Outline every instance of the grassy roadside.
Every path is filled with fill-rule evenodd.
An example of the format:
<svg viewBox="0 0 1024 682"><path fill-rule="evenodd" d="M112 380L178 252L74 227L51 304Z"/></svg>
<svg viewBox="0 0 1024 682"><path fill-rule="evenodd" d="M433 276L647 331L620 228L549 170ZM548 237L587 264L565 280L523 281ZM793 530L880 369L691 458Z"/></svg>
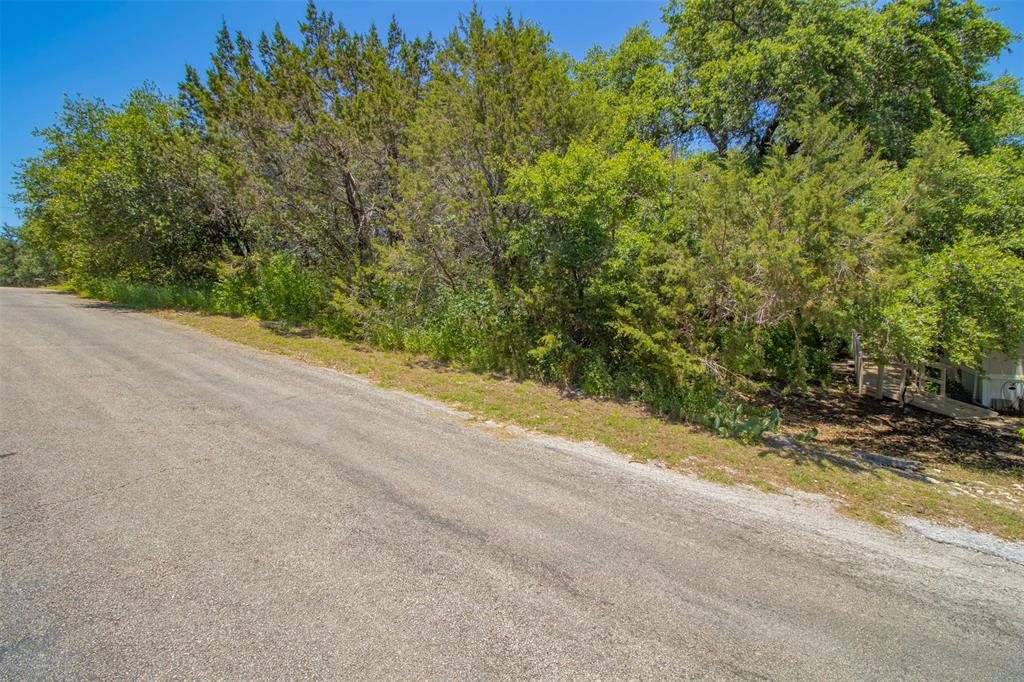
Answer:
<svg viewBox="0 0 1024 682"><path fill-rule="evenodd" d="M1024 539L1024 478L1008 473L991 473L948 466L926 477L908 477L889 470L845 460L816 457L748 445L718 437L700 429L652 416L636 405L566 396L551 386L462 371L401 353L381 351L338 339L300 335L270 327L255 320L162 309L152 314L234 342L296 358L308 363L366 376L383 386L397 388L447 402L474 415L552 435L598 442L641 461L657 459L669 467L717 482L748 485L771 492L793 489L832 497L841 513L882 526L895 526L890 514L906 514L948 524L966 526L1010 539Z"/></svg>

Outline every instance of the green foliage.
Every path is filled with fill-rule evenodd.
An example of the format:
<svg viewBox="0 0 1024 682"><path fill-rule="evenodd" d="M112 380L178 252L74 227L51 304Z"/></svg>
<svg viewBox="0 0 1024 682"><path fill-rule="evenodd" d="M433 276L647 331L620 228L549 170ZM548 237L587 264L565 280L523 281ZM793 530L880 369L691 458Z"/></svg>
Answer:
<svg viewBox="0 0 1024 682"><path fill-rule="evenodd" d="M72 281L72 288L89 297L121 304L132 307L151 309L179 309L210 310L212 306L209 291L179 286L129 282L124 280L108 278L97 278Z"/></svg>
<svg viewBox="0 0 1024 682"><path fill-rule="evenodd" d="M236 316L241 316L254 314L256 295L256 289L258 285L257 264L256 259L241 259L235 262L226 261L220 264L217 279L212 291L213 308L220 313Z"/></svg>
<svg viewBox="0 0 1024 682"><path fill-rule="evenodd" d="M5 226L0 234L0 286L29 286L50 283L57 279L59 266L56 255L46 247L45 243L31 238L27 230Z"/></svg>
<svg viewBox="0 0 1024 682"><path fill-rule="evenodd" d="M798 109L808 89L818 92L826 108L835 108L846 121L867 130L873 148L892 160L909 159L914 135L930 127L936 118L947 118L972 151L985 152L991 147L997 113L1010 107L1006 91L987 85L986 63L1007 48L1015 36L1004 26L986 16L984 7L973 0L897 0L880 5L839 0L672 0L664 11L672 53L684 84L688 106L681 131L707 139L721 153L738 146L762 156L777 138L776 133Z"/></svg>
<svg viewBox="0 0 1024 682"><path fill-rule="evenodd" d="M507 355L503 342L503 336L508 330L508 325L500 324L501 312L492 291L482 288L456 291L442 290L419 322L411 325L406 321L400 326L410 332L404 335L403 343L394 345L410 352L432 356L444 362L458 362L470 368L480 370L495 369L515 372L514 361Z"/></svg>
<svg viewBox="0 0 1024 682"><path fill-rule="evenodd" d="M908 164L905 176L909 201L908 206L912 222L908 236L915 246L927 252L939 251L967 235L982 235L1001 242L1008 249L1024 256L1024 167L1024 156L1021 149L1010 146L1000 146L985 156L971 156L966 145L954 136L945 125L939 124L919 135L915 142L916 157Z"/></svg>
<svg viewBox="0 0 1024 682"><path fill-rule="evenodd" d="M831 377L833 361L847 342L847 340L825 334L812 324L803 330L803 335L798 346L795 341L793 327L787 324L778 324L766 329L764 334L760 335L758 349L761 355L764 368L771 371L774 376L788 382L798 375L799 370L798 361L803 363L803 370L808 380L826 384ZM804 357L798 359L798 348Z"/></svg>
<svg viewBox="0 0 1024 682"><path fill-rule="evenodd" d="M802 392L809 381L825 382L840 341L857 328L871 352L908 361L939 358L976 364L994 350L1014 350L1024 339L1024 102L1017 79L988 77L984 68L1013 38L973 0L899 0L882 4L836 0L672 0L663 12L669 31L659 38L646 25L629 29L613 49L595 48L579 63L556 51L541 26L506 15L492 22L473 8L442 41L407 37L393 21L386 31L353 32L311 3L294 41L280 27L254 41L223 26L204 74L188 66L177 102L144 86L119 105L69 99L55 124L41 130L41 153L20 166L18 185L25 224L0 240L0 279L9 283L68 278L94 295L137 305L184 306L285 322L478 369L540 379L617 400L640 400L660 414L697 421L728 435L754 439L777 425L777 416L750 413L740 396L767 378Z"/></svg>
<svg viewBox="0 0 1024 682"><path fill-rule="evenodd" d="M1017 273L1024 271L1024 259L989 239L975 236L964 238L936 253L926 255L907 265L907 274L884 293L880 307L878 327L872 330L880 352L895 354L913 363L929 360L940 350L950 362L979 366L991 352L1000 351L1013 354L1024 341L1024 280Z"/></svg>
<svg viewBox="0 0 1024 682"><path fill-rule="evenodd" d="M795 438L796 442L803 444L807 444L813 441L819 434L819 430L815 427L811 427L808 431L798 435Z"/></svg>
<svg viewBox="0 0 1024 682"><path fill-rule="evenodd" d="M666 241L665 260L657 269L672 299L674 326L684 331L680 341L687 348L713 354L740 373L755 371L761 358L753 341L764 330L787 326L791 331L791 362L781 363L776 356L767 358L794 390L803 390L809 377L809 352L803 342L811 326L829 336L849 323L848 311L865 294L864 278L885 265L899 241L901 221L876 189L890 184L891 166L868 154L862 134L839 122L834 112L822 113L809 103L780 133L783 144L774 146L759 167L753 167L744 156L734 151L721 160L699 160L685 168L678 191L680 196ZM736 352L735 341L745 344L747 354Z"/></svg>
<svg viewBox="0 0 1024 682"><path fill-rule="evenodd" d="M750 413L749 409L742 404L738 404L734 406L724 403L718 403L704 414L699 416L697 421L719 435L735 437L745 442L759 442L765 434L777 430L781 422L781 415L776 408L765 414Z"/></svg>
<svg viewBox="0 0 1024 682"><path fill-rule="evenodd" d="M510 232L521 218L516 208L503 200L512 171L548 151L562 152L574 134L582 130L582 101L575 97L569 59L551 50L550 37L534 24L506 16L489 27L476 8L450 34L432 62L431 74L415 117L408 130L407 164L402 168L400 189L403 199L395 216L407 241L422 248L421 266L432 271L426 277L443 278L449 288L459 288L464 281L490 280L503 290L507 290L514 266L508 255Z"/></svg>
<svg viewBox="0 0 1024 682"><path fill-rule="evenodd" d="M985 156L971 156L967 147L941 124L920 134L914 144L918 154L907 166L902 182L906 190L907 231L904 252L891 266L873 277L873 297L858 311L867 344L879 355L892 355L912 363L943 357L952 362L977 366L993 351L1013 353L1024 341L1024 282L1019 274L1024 266L1024 179L1021 149L1012 145L998 147Z"/></svg>
<svg viewBox="0 0 1024 682"><path fill-rule="evenodd" d="M607 268L621 242L628 243L635 233L643 231L648 220L658 220L668 171L662 152L647 143L629 143L621 153L610 156L596 146L572 144L564 155L543 154L534 165L524 166L511 178L506 201L517 205L526 217L510 234L510 251L520 265L517 283L523 294L523 301L543 337L559 338L561 343L585 349L611 344L615 300L620 284Z"/></svg>
<svg viewBox="0 0 1024 682"><path fill-rule="evenodd" d="M60 122L39 132L45 144L42 155L24 163L20 172L20 199L26 204L25 215L30 239L55 253L62 268L69 276L83 278L118 278L136 282L190 283L209 277L208 262L216 256L228 234L195 182L205 154L196 151L197 138L181 124L182 111L154 91L148 88L134 91L122 107L111 108L98 101L67 100Z"/></svg>
<svg viewBox="0 0 1024 682"><path fill-rule="evenodd" d="M236 315L253 315L265 320L279 320L295 325L311 323L324 308L324 286L314 273L302 267L295 255L284 253L253 256L234 266L224 266L213 290L214 308L219 312Z"/></svg>
<svg viewBox="0 0 1024 682"><path fill-rule="evenodd" d="M671 143L677 134L683 112L679 102L679 81L673 73L665 40L652 35L648 26L644 24L628 30L621 43L613 49L607 50L596 47L589 51L585 60L575 65L575 71L582 87L581 94L589 102L595 141L606 146L620 145L630 140L648 141L663 146Z"/></svg>

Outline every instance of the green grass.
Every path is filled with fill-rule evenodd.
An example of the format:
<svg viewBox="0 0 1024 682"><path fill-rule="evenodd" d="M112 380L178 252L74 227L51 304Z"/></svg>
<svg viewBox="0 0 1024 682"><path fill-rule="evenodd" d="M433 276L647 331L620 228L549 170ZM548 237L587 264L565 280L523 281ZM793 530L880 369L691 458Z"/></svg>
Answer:
<svg viewBox="0 0 1024 682"><path fill-rule="evenodd" d="M132 283L114 279L104 279L66 285L62 288L84 296L117 303L125 306L143 309L183 309L209 311L213 310L210 292L193 288L142 283Z"/></svg>

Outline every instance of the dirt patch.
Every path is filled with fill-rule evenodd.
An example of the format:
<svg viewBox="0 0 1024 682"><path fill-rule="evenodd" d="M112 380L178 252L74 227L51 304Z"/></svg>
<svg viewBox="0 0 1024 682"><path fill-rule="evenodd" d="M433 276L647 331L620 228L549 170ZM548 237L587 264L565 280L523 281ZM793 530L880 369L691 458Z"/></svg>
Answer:
<svg viewBox="0 0 1024 682"><path fill-rule="evenodd" d="M783 413L783 433L796 436L815 427L819 431L815 440L824 445L846 448L857 448L893 456L912 459L934 466L953 464L970 469L1024 474L1024 444L1017 430L1024 426L1024 418L1002 418L995 420L956 420L908 405L903 407L890 400L878 401L872 397L856 395L853 368L847 363L836 363L833 385L826 389L815 387L807 397L762 394L761 401L776 405Z"/></svg>

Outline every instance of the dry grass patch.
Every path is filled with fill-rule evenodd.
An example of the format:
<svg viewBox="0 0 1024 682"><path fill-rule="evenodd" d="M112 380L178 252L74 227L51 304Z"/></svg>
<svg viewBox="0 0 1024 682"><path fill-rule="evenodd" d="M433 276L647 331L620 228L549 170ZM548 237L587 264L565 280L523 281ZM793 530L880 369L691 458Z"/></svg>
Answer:
<svg viewBox="0 0 1024 682"><path fill-rule="evenodd" d="M568 396L550 386L446 367L404 353L375 350L346 341L272 328L253 320L178 311L158 311L156 315L235 342L297 358L308 363L366 376L379 384L438 399L480 417L552 435L600 443L640 461L657 460L670 467L719 483L749 485L771 493L792 489L828 496L844 514L883 526L895 525L890 514L905 514L954 525L963 525L1011 539L1024 539L1024 479L1019 472L980 472L949 465L926 476L912 476L838 457L822 457L747 445L715 436L691 425L667 421L650 414L638 405ZM486 426L500 438L509 434L499 426Z"/></svg>

